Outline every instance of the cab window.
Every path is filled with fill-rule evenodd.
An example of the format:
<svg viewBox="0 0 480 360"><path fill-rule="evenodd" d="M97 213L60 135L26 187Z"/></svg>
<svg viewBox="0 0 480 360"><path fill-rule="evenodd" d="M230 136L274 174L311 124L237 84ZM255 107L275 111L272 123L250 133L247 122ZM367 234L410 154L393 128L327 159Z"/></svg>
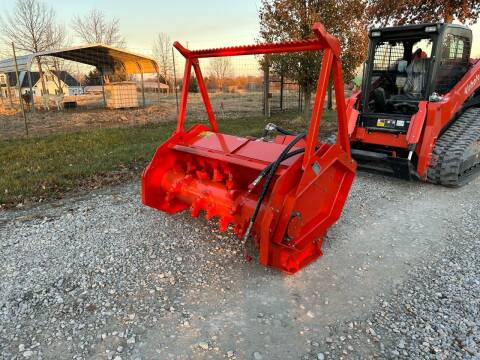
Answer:
<svg viewBox="0 0 480 360"><path fill-rule="evenodd" d="M435 90L438 94L446 94L453 88L468 70L470 49L471 45L469 39L464 37L459 36L448 33L445 37L442 44L442 49L440 63Z"/></svg>

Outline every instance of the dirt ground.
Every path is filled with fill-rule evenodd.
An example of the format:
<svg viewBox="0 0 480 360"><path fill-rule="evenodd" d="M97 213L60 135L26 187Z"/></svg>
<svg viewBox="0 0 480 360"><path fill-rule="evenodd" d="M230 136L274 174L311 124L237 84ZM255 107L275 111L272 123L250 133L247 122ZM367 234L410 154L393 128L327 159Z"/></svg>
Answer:
<svg viewBox="0 0 480 360"><path fill-rule="evenodd" d="M395 358L414 359L474 358L480 347L475 303L450 304L446 299L458 297L459 280L445 281L437 271L448 269L465 279L465 287L476 299L480 279L477 266L457 267L458 259L472 254L462 244L477 245L480 237L478 201L480 180L458 190L359 173L340 221L330 230L324 248L324 256L294 276L287 276L253 262L244 262L240 243L234 236L218 234L214 224L182 214L170 216L145 207L140 203L138 183L102 190L83 197L63 200L24 211L6 211L0 217L0 358L85 359L337 359ZM458 325L463 330L452 328L452 338L432 348L438 330L446 334L449 319L458 315L467 322ZM421 304L428 304L433 321L423 322L429 315L418 312ZM467 340L456 340L464 330L473 341L467 353ZM412 318L421 321L422 325L402 330ZM427 301L421 290L439 286ZM376 326L376 317L384 319L388 331ZM465 306L471 307L471 317L459 312ZM401 320L396 326L392 320L400 314ZM405 298L413 305L401 305ZM393 313L387 309L398 304Z"/></svg>

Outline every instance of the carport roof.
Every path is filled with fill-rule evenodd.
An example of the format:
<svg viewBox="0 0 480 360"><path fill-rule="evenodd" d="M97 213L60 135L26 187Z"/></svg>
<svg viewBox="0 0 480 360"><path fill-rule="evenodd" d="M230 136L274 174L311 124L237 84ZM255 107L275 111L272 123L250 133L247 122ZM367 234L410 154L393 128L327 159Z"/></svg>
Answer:
<svg viewBox="0 0 480 360"><path fill-rule="evenodd" d="M158 73L158 65L154 59L127 51L102 44L92 44L50 51L40 52L21 56L17 56L17 60L19 71L29 71L35 58L41 56L51 56L73 61L94 66L103 71L105 74L113 72L116 66L120 65L124 69L126 74L153 73ZM13 59L0 61L0 72L11 72L15 71L15 64Z"/></svg>

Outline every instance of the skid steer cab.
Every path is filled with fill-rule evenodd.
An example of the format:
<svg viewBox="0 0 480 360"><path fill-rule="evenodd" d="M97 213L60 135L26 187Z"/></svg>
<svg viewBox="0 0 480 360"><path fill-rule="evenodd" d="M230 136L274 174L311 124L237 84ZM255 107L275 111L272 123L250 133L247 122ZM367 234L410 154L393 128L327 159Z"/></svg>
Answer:
<svg viewBox="0 0 480 360"><path fill-rule="evenodd" d="M364 66L361 92L355 93L348 101L349 133L351 138L352 154L362 168L389 173L398 177L409 179L415 178L452 187L464 185L475 177L480 169L480 115L479 108L480 62L470 59L472 32L467 27L449 24L422 24L369 30L368 58Z"/></svg>
<svg viewBox="0 0 480 360"><path fill-rule="evenodd" d="M314 24L312 31L312 38L307 40L193 51L175 43L175 47L184 57L186 62L176 131L157 150L152 160L142 175L142 201L146 205L171 214L186 210L194 217L204 212L206 219L216 218L221 232L230 227L245 245L251 239L259 250L259 263L273 267L288 273L294 273L323 254L321 249L324 236L331 225L339 218L355 175L356 165L350 154L339 42L336 38L327 33L321 24ZM306 51L324 52L308 133L296 133L269 123L264 131L279 133L272 141L266 141L264 137L257 139L240 137L233 134L223 134L219 130L203 78L199 60L205 58L250 55L292 53ZM326 90L331 75L333 75L338 111L338 143L331 145L319 142L318 135L323 111ZM185 122L189 84L193 69L209 120L209 125L199 123L185 130Z"/></svg>

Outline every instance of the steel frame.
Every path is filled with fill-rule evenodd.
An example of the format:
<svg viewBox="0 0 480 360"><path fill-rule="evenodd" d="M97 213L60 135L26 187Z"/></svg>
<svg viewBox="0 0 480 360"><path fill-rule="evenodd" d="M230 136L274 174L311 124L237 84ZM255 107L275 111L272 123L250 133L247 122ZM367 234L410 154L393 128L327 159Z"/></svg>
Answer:
<svg viewBox="0 0 480 360"><path fill-rule="evenodd" d="M182 46L179 42L175 42L174 46L186 59L176 131L178 133L184 132L189 86L193 67L196 76L199 88L208 116L212 131L218 132L218 127L198 60L202 58L227 57L249 55L301 52L306 51L317 51L324 50L323 58L311 120L307 140L308 148L304 166L308 163L314 148L320 126L327 86L332 72L336 96L339 130L339 143L343 150L349 152L350 148L347 130L344 125L347 123L345 102L343 77L340 59L340 45L337 39L328 33L321 24L317 23L311 27L317 39L312 39L271 44L261 44L201 50L190 50Z"/></svg>

